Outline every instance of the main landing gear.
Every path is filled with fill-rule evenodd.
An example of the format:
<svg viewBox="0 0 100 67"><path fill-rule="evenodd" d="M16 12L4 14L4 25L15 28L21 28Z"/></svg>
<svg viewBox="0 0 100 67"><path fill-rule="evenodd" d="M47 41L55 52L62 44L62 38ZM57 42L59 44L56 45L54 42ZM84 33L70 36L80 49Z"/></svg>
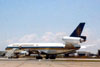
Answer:
<svg viewBox="0 0 100 67"><path fill-rule="evenodd" d="M57 56L55 53L54 55L49 55L47 54L45 58L48 59L56 59L56 55Z"/></svg>
<svg viewBox="0 0 100 67"><path fill-rule="evenodd" d="M43 57L41 56L36 56L36 59L43 59Z"/></svg>
<svg viewBox="0 0 100 67"><path fill-rule="evenodd" d="M56 56L56 54L50 55L52 54L47 54L45 58L46 59L56 59L57 54ZM37 58L35 59L43 59L43 57L39 55L35 57Z"/></svg>

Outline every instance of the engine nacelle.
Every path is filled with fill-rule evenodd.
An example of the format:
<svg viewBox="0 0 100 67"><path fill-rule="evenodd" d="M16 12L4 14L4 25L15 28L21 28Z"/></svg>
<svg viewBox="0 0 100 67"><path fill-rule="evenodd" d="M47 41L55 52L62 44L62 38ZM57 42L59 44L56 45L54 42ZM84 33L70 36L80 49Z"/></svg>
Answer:
<svg viewBox="0 0 100 67"><path fill-rule="evenodd" d="M62 40L66 43L75 43L76 44L84 42L84 39L79 37L66 37L68 36L64 37L63 38Z"/></svg>
<svg viewBox="0 0 100 67"><path fill-rule="evenodd" d="M84 40L83 42L87 41L86 40L86 36L78 36Z"/></svg>

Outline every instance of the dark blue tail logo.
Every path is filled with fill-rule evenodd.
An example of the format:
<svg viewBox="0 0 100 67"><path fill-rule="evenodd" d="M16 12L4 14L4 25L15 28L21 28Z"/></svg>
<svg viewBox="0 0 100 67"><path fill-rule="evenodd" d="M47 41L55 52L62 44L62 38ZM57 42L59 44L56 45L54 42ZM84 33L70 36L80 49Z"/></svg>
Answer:
<svg viewBox="0 0 100 67"><path fill-rule="evenodd" d="M70 36L71 37L80 37L84 27L85 23L80 23L77 27L72 33Z"/></svg>

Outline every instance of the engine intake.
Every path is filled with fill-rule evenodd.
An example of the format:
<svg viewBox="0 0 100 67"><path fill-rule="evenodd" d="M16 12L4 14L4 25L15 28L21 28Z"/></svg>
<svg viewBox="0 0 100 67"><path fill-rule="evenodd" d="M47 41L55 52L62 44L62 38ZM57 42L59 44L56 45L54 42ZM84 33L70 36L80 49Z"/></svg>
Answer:
<svg viewBox="0 0 100 67"><path fill-rule="evenodd" d="M86 36L78 36L83 39L84 43L86 40Z"/></svg>

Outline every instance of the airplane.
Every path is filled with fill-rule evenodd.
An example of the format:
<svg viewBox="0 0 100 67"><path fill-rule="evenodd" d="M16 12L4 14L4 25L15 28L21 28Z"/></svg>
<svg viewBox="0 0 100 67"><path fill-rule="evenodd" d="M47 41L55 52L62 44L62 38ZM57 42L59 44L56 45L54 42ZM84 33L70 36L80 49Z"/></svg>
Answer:
<svg viewBox="0 0 100 67"><path fill-rule="evenodd" d="M45 59L56 59L57 55L60 54L64 54L72 52L76 52L75 51L80 49L81 48L80 43L82 43L86 41L86 36L81 36L81 34L83 30L85 23L86 22L81 22L83 23L80 23L72 33L70 36L65 36L61 39L65 42L63 43L15 43L11 44L6 47L6 56L9 58L14 56L18 56L19 53L25 53L25 54L30 56L32 54L37 54L36 59L43 59L42 55L45 55ZM20 51L18 52L16 54L16 51Z"/></svg>

